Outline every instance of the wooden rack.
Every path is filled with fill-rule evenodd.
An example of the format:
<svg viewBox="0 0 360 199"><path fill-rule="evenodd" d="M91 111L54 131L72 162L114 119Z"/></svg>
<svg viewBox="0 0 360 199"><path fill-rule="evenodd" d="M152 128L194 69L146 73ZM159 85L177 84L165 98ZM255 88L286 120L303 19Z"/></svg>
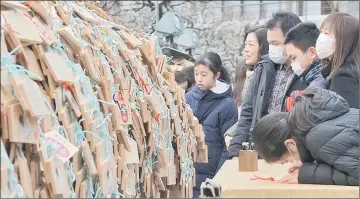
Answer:
<svg viewBox="0 0 360 199"><path fill-rule="evenodd" d="M155 48L156 42L144 38L134 31L112 22L105 12L90 1L27 1L23 4L15 1L1 1L1 12L3 25L1 31L1 197L27 197L46 198L71 197L134 198L147 197L166 198L171 196L191 198L195 179L194 162L207 162L207 149L201 126L185 103L184 90L176 84L173 73L169 72L165 57L157 54Z"/></svg>

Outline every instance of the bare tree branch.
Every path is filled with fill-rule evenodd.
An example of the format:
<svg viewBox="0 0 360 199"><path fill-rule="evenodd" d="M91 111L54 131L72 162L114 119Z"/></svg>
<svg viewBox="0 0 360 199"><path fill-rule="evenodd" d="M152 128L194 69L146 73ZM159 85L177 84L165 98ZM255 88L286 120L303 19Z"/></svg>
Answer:
<svg viewBox="0 0 360 199"><path fill-rule="evenodd" d="M156 19L155 6L158 6L160 18L163 13L170 11L176 12L182 20L184 27L193 30L198 36L199 40L199 44L193 53L194 56L201 54L205 51L212 50L218 52L222 59L224 67L228 69L229 72L233 71L236 64L240 58L242 44L243 28L246 22L238 18L234 19L231 13L226 14L226 12L235 12L232 10L224 10L227 17L222 19L217 16L218 8L216 11L211 9L210 3L207 1L192 1L188 0L182 1L170 1L162 0L156 5L156 2L152 0L135 0L137 1L116 3L111 1L102 3L101 7L106 10L109 16L115 15L117 20L123 24L133 28L138 31L151 34L155 32ZM233 37L240 38L234 41Z"/></svg>
<svg viewBox="0 0 360 199"><path fill-rule="evenodd" d="M183 1L177 4L171 4L169 5L172 11L176 10L175 9L175 7L184 5L186 2L190 2L188 1Z"/></svg>
<svg viewBox="0 0 360 199"><path fill-rule="evenodd" d="M143 1L143 4L151 9L151 11L154 11L155 9L155 3L154 3L150 0L146 0L148 1Z"/></svg>

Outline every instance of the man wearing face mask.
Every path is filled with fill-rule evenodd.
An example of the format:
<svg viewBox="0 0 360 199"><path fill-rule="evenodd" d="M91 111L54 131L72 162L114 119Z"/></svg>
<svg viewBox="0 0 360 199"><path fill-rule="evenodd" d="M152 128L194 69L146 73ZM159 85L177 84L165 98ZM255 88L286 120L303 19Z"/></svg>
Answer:
<svg viewBox="0 0 360 199"><path fill-rule="evenodd" d="M235 134L229 146L229 158L234 159L238 157L242 143L248 141L254 124L261 118L269 113L285 111L285 100L293 91L306 89L307 85L296 75L295 75L291 67L291 61L288 56L284 45L285 37L287 32L301 22L300 18L295 14L291 12L283 12L281 11L274 14L272 18L266 23L267 31L267 38L269 45L269 51L268 55L263 56L257 67L252 80L245 97L242 107L241 114Z"/></svg>
<svg viewBox="0 0 360 199"><path fill-rule="evenodd" d="M320 31L317 27L315 23L309 22L304 22L297 25L289 31L286 35L285 42L284 42L286 51L291 61L291 65L292 69L297 76L308 86L316 86L321 88L325 88L326 81L322 75L321 72L322 67L317 55L315 46L318 36L319 38ZM295 102L296 97L303 92L299 90L297 91L293 91L290 96L285 99L285 108L287 112L292 108Z"/></svg>

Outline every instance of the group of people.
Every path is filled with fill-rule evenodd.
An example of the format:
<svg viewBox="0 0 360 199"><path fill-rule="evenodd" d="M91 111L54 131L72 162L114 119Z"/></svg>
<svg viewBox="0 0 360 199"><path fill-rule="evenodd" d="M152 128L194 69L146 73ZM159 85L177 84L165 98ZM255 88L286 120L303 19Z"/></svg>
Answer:
<svg viewBox="0 0 360 199"><path fill-rule="evenodd" d="M253 142L257 152L267 163L292 163L289 174L277 182L284 183L318 184L337 185L359 185L359 77L360 59L359 36L359 19L346 13L338 12L328 15L319 28L313 22L302 22L295 13L279 11L273 14L272 18L264 25L257 25L248 29L245 34L243 55L246 59L236 70L235 81L231 83L229 75L223 66L220 56L213 52L207 52L196 60L195 65L176 74L176 80L186 91L186 101L201 124L205 135L205 141L208 147L208 163L196 163L196 186L194 190L194 197L199 197L199 185L207 178L213 178L226 159L238 159L239 152L244 142Z"/></svg>

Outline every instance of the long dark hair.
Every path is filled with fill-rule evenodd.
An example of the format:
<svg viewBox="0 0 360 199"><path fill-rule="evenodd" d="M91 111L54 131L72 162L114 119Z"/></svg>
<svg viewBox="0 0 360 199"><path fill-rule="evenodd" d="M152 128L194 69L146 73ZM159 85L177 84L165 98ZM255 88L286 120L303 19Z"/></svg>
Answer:
<svg viewBox="0 0 360 199"><path fill-rule="evenodd" d="M196 66L189 66L191 67L186 67L181 70L183 71L176 71L175 74L175 81L178 83L176 84L181 84L186 82L187 84L185 91L188 91L196 84L194 74L194 67Z"/></svg>
<svg viewBox="0 0 360 199"><path fill-rule="evenodd" d="M253 71L255 69L256 65L250 66L252 65L247 65L245 64L245 60L244 60L239 63L239 64L235 71L235 79L233 93L233 99L236 105L239 106L242 104L243 100L242 98L242 94L246 78L246 71L249 70ZM255 25L245 30L245 36L243 41L243 45L242 50L244 47L245 41L249 33L255 33L259 47L258 58L259 56L259 61L261 60L261 56L268 54L269 44L268 46L267 37L267 30L264 25Z"/></svg>
<svg viewBox="0 0 360 199"><path fill-rule="evenodd" d="M255 33L259 47L259 58L264 55L268 54L269 46L267 39L267 28L263 25L255 25L250 27L245 30L245 35L243 39L243 47L244 49L246 39L247 37L250 33Z"/></svg>
<svg viewBox="0 0 360 199"><path fill-rule="evenodd" d="M223 81L230 84L231 82L231 80L227 70L222 66L222 62L220 57L217 53L211 52L207 52L201 56L196 60L195 65L201 65L208 66L211 71L215 74L219 72L220 72L220 75L219 80Z"/></svg>
<svg viewBox="0 0 360 199"><path fill-rule="evenodd" d="M360 63L360 58L359 35L359 19L347 13L341 12L337 12L329 15L325 18L322 24L320 30L327 26L329 27L330 31L334 33L336 41L335 46L335 51L331 63L331 72L327 79L331 78L334 72L335 72L341 67L346 65L351 66L358 72Z"/></svg>
<svg viewBox="0 0 360 199"><path fill-rule="evenodd" d="M188 66L190 67L185 67L182 71L185 75L188 82L188 89L195 85L196 84L195 80L194 71L195 66Z"/></svg>
<svg viewBox="0 0 360 199"><path fill-rule="evenodd" d="M240 106L242 103L242 93L244 85L246 78L246 72L249 66L245 64L245 59L242 59L238 65L238 66L235 71L235 78L233 92L233 97L234 103L238 106Z"/></svg>

